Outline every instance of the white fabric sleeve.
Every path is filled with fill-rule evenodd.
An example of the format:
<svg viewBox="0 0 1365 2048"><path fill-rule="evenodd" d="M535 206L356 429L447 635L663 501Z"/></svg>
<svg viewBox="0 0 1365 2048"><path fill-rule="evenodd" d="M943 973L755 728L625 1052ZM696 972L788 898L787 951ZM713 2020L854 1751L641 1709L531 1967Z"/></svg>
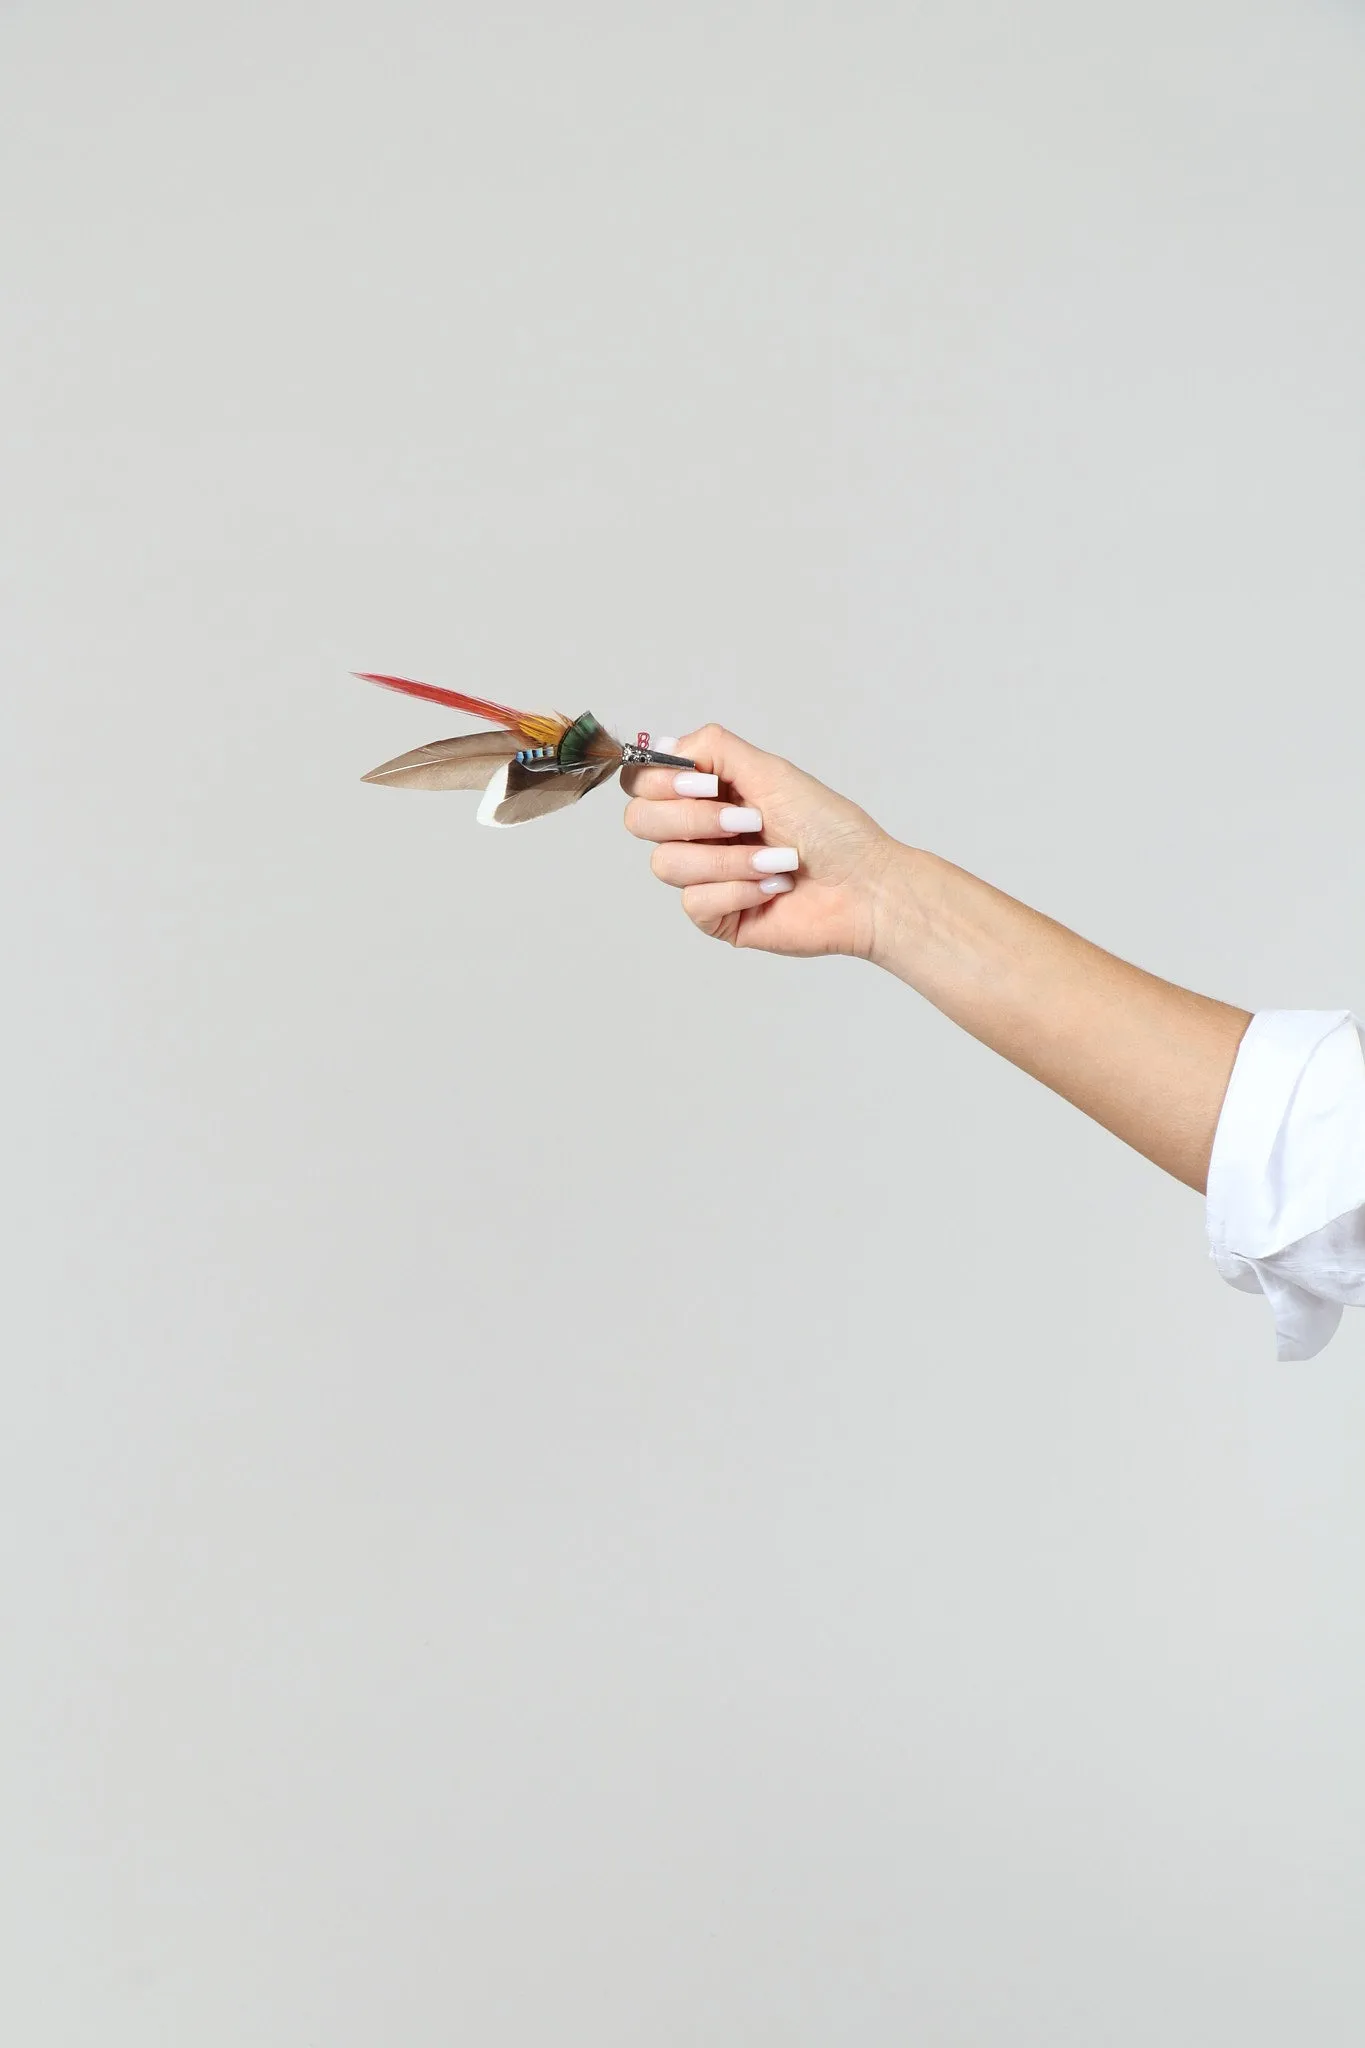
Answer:
<svg viewBox="0 0 1365 2048"><path fill-rule="evenodd" d="M1343 1305L1365 1305L1365 1034L1350 1011L1269 1011L1256 1014L1240 1046L1218 1123L1208 1175L1206 1217L1212 1256L1225 1281L1248 1292L1263 1291L1273 1307L1280 1360L1305 1360L1319 1353L1337 1329Z"/></svg>

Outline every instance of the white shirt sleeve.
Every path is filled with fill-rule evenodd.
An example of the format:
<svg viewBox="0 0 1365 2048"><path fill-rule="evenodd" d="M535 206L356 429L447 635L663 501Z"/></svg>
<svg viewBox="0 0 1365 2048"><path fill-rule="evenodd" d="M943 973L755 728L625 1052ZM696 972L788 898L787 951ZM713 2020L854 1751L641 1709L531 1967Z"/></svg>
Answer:
<svg viewBox="0 0 1365 2048"><path fill-rule="evenodd" d="M1263 1291L1273 1307L1280 1360L1303 1360L1317 1355L1335 1333L1343 1305L1365 1305L1365 1033L1350 1011L1269 1011L1256 1014L1240 1046L1217 1127L1208 1177L1206 1217L1212 1257L1225 1280L1246 1292Z"/></svg>

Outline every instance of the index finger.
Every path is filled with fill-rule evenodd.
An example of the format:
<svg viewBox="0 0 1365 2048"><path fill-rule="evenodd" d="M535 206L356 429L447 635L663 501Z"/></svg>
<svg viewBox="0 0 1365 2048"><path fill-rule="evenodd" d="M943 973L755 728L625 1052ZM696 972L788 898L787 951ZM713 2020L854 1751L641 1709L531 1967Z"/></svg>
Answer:
<svg viewBox="0 0 1365 2048"><path fill-rule="evenodd" d="M716 775L696 770L683 771L653 767L635 767L623 770L621 779L623 788L631 795L656 800L691 797L716 797L719 793L719 783Z"/></svg>
<svg viewBox="0 0 1365 2048"><path fill-rule="evenodd" d="M698 761L691 770L642 766L624 767L620 784L627 794L653 800L665 800L676 797L715 797L720 792L716 777L708 772L710 764ZM679 755L688 759L694 758L692 746L671 737L657 736L650 741L651 747L658 752Z"/></svg>

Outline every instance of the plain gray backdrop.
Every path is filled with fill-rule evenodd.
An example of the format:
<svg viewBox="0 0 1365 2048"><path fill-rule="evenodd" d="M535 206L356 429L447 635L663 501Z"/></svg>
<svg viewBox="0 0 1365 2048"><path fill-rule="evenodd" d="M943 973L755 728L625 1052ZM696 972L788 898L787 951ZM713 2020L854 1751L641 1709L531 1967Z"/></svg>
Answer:
<svg viewBox="0 0 1365 2048"><path fill-rule="evenodd" d="M1361 795L1365 726L1365 14L1346 0L870 4L96 5L7 3L0 12L5 1208L0 1451L0 2033L18 2048L695 2048L1354 2047L1365 2035L1365 1317L1310 1366L1277 1367L1266 1307L1224 1288L1207 1259L1200 1203L864 966L737 956L695 935L604 797L518 834L476 830L473 798L398 796L358 777L461 722L348 679L369 666L674 734L714 717L853 793L883 820L1146 966L1236 1003L1365 1009Z"/></svg>

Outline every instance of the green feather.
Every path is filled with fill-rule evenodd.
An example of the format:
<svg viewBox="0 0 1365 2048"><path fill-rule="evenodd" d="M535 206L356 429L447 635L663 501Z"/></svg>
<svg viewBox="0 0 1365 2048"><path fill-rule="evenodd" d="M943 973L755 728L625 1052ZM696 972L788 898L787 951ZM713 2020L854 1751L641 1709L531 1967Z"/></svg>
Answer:
<svg viewBox="0 0 1365 2048"><path fill-rule="evenodd" d="M561 769L569 770L582 765L592 742L603 730L591 712L585 712L568 727L559 743L558 758Z"/></svg>

